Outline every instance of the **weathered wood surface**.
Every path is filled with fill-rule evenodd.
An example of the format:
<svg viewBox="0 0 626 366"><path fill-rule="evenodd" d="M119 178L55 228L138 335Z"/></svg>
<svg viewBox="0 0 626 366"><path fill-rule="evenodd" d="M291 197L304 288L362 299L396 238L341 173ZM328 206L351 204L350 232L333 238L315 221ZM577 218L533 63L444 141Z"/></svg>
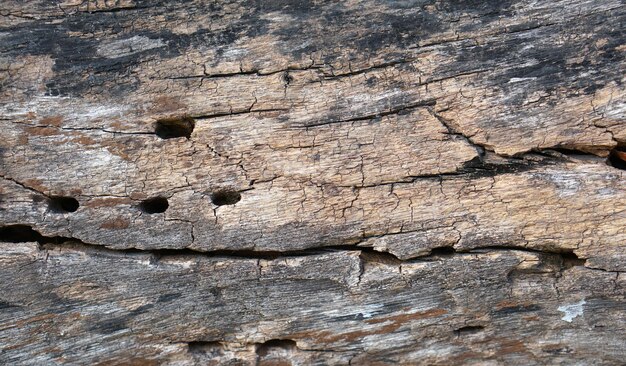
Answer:
<svg viewBox="0 0 626 366"><path fill-rule="evenodd" d="M0 363L7 364L452 364L621 364L626 356L626 264L626 202L622 150L626 146L624 34L625 7L621 1L259 1L8 1L0 3L0 296Z"/></svg>

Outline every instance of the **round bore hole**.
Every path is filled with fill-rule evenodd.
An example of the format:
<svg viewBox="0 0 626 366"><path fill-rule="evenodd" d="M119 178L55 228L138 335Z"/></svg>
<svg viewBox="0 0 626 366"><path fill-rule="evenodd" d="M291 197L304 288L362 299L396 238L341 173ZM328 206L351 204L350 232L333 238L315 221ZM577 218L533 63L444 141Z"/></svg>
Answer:
<svg viewBox="0 0 626 366"><path fill-rule="evenodd" d="M218 206L227 205L233 205L241 200L241 195L238 191L226 189L224 189L212 193L210 197L213 204Z"/></svg>
<svg viewBox="0 0 626 366"><path fill-rule="evenodd" d="M162 213L168 209L169 205L168 200L164 197L156 197L143 200L140 205L140 209L144 212L149 214Z"/></svg>
<svg viewBox="0 0 626 366"><path fill-rule="evenodd" d="M195 122L193 118L189 117L182 117L180 118L173 118L163 119L156 121L155 130L155 134L159 137L163 139L177 138L182 137L190 138L195 126Z"/></svg>
<svg viewBox="0 0 626 366"><path fill-rule="evenodd" d="M49 199L49 207L51 211L59 213L74 212L78 209L80 205L78 201L74 197L56 196L51 196Z"/></svg>

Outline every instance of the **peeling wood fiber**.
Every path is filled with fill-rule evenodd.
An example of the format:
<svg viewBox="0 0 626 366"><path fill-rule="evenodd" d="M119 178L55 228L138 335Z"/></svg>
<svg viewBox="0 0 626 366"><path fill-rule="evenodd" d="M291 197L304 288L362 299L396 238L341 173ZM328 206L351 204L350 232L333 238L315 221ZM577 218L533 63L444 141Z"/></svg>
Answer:
<svg viewBox="0 0 626 366"><path fill-rule="evenodd" d="M621 364L626 356L626 230L626 129L624 5L620 0L402 1L149 1L135 0L7 1L0 6L0 364L190 365L497 364Z"/></svg>

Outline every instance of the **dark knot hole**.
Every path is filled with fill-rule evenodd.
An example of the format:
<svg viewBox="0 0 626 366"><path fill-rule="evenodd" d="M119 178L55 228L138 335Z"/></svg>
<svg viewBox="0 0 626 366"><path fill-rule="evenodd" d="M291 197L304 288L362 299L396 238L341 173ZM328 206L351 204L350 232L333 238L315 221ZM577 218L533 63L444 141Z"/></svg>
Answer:
<svg viewBox="0 0 626 366"><path fill-rule="evenodd" d="M164 197L156 197L150 198L145 200L141 202L140 206L139 206L142 211L149 214L163 213L168 209L169 205L168 200Z"/></svg>
<svg viewBox="0 0 626 366"><path fill-rule="evenodd" d="M75 212L80 207L79 201L72 197L58 196L50 196L49 199L49 208L54 212L60 213Z"/></svg>
<svg viewBox="0 0 626 366"><path fill-rule="evenodd" d="M189 117L182 117L180 118L173 118L163 119L156 121L155 130L155 134L159 137L163 139L177 138L182 137L190 138L195 126L195 122L193 118Z"/></svg>
<svg viewBox="0 0 626 366"><path fill-rule="evenodd" d="M213 192L210 196L212 203L218 206L227 205L233 205L241 200L241 195L238 191L227 189L224 189Z"/></svg>

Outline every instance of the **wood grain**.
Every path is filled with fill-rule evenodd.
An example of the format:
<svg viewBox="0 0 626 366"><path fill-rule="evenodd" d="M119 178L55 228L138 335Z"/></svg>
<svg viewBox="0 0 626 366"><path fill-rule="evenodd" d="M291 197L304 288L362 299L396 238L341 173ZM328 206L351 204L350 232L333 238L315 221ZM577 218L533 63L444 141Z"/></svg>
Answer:
<svg viewBox="0 0 626 366"><path fill-rule="evenodd" d="M0 364L194 365L423 364L620 364L625 356L626 199L624 177L626 167L624 5L620 0L504 1L158 1L8 1L0 7Z"/></svg>

